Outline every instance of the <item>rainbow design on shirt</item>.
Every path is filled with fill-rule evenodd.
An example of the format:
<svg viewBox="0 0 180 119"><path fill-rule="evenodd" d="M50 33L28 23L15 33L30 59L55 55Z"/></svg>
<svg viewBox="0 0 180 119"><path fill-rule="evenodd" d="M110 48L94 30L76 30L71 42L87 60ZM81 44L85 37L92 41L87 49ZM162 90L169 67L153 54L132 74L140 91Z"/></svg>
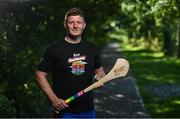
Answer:
<svg viewBox="0 0 180 119"><path fill-rule="evenodd" d="M87 62L83 62L86 60L86 56L84 55L79 54L81 53L73 53L73 57L69 58L68 59L68 63L70 63L71 64L70 69L71 67L71 72L75 75L80 75L84 73L85 71L85 64L86 66Z"/></svg>
<svg viewBox="0 0 180 119"><path fill-rule="evenodd" d="M86 62L80 61L76 61L71 64L73 65L69 67L73 70L70 71L75 75L80 75L84 73L85 71L85 64L88 64Z"/></svg>

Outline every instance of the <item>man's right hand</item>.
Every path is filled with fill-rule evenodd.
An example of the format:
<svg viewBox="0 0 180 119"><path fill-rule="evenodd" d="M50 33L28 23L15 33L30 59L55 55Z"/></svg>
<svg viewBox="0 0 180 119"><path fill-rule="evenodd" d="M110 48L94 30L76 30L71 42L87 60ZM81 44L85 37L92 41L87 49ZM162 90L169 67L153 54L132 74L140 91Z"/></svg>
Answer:
<svg viewBox="0 0 180 119"><path fill-rule="evenodd" d="M65 101L59 98L55 98L52 102L52 105L56 112L57 112L64 109L64 108L69 107L65 102Z"/></svg>

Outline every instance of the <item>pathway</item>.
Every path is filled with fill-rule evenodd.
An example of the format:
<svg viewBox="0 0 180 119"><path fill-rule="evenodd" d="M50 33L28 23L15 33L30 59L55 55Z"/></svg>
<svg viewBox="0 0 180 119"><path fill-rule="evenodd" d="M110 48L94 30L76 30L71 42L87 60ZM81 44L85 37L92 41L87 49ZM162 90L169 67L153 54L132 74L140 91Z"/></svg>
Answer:
<svg viewBox="0 0 180 119"><path fill-rule="evenodd" d="M131 117L136 118L140 117L143 118L150 117L146 111L144 107L142 99L140 95L134 78L129 71L128 75L126 77L113 80L109 82L102 87L93 91L95 91L95 106L97 113L97 118L133 118ZM123 58L123 56L119 47L117 43L110 43L102 52L102 59L105 71L108 73L116 61L117 58Z"/></svg>

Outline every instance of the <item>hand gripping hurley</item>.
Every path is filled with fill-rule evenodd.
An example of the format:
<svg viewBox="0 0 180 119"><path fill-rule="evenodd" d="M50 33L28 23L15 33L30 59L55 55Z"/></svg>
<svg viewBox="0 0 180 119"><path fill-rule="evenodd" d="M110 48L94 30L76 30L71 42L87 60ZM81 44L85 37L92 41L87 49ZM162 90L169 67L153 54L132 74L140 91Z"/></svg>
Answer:
<svg viewBox="0 0 180 119"><path fill-rule="evenodd" d="M106 75L101 79L89 86L83 90L77 93L76 95L72 96L66 100L65 101L67 104L79 97L88 92L92 90L101 86L109 81L110 81L117 78L126 76L129 70L129 64L127 60L122 58L118 58L114 66L108 74ZM56 112L57 113L58 113L57 109Z"/></svg>

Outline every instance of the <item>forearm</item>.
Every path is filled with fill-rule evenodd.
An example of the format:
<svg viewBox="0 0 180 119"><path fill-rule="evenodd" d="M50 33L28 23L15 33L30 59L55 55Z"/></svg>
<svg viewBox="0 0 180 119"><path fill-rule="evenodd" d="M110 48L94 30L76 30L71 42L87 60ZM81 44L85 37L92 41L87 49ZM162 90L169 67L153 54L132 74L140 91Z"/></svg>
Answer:
<svg viewBox="0 0 180 119"><path fill-rule="evenodd" d="M57 99L57 97L53 91L47 79L46 80L46 75L42 74L42 72L38 72L37 70L36 75L36 79L38 84L42 91L46 94L50 101L51 100L52 102L56 97Z"/></svg>

